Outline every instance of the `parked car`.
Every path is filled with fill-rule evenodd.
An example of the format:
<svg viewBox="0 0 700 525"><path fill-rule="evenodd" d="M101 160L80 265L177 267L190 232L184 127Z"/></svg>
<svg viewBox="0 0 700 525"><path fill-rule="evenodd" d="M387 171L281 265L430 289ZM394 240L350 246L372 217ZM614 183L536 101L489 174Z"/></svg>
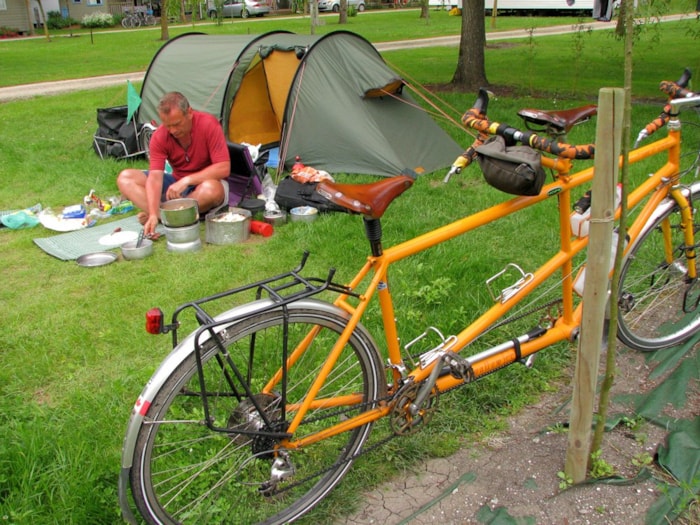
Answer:
<svg viewBox="0 0 700 525"><path fill-rule="evenodd" d="M224 0L222 10L222 17L226 18L235 17L247 18L250 16L254 16L261 17L270 12L270 9L268 5L262 2L255 0ZM209 18L217 18L217 8L210 2L208 13Z"/></svg>
<svg viewBox="0 0 700 525"><path fill-rule="evenodd" d="M328 11L339 12L340 8L340 0L318 0L318 11L323 12ZM348 7L353 6L357 9L358 12L363 12L365 9L365 0L347 0Z"/></svg>

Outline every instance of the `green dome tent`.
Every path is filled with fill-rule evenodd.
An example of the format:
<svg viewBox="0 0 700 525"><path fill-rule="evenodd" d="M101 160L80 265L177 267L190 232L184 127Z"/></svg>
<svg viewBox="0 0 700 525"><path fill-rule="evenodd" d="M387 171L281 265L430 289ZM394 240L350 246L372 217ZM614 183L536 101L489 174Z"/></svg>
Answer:
<svg viewBox="0 0 700 525"><path fill-rule="evenodd" d="M158 122L157 103L162 93L175 90L187 96L194 108L214 114L219 118L229 141L264 145L263 149L279 146L279 171L289 170L298 155L304 164L333 173L357 173L391 176L404 172L426 173L449 166L462 150L403 90L405 82L387 66L377 51L367 40L353 33L341 31L321 36L310 36L278 31L257 36L245 35L207 35L199 33L187 33L169 41L155 55L146 73L141 92L142 103L137 116L139 122Z"/></svg>

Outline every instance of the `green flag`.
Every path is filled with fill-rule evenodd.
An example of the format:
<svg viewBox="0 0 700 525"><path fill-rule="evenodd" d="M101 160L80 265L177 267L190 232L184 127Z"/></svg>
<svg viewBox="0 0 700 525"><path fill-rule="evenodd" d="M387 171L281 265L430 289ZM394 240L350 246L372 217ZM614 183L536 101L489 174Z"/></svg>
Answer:
<svg viewBox="0 0 700 525"><path fill-rule="evenodd" d="M132 118L139 107L141 103L141 98L132 84L128 79L127 82L127 105L128 109L127 122L131 121Z"/></svg>

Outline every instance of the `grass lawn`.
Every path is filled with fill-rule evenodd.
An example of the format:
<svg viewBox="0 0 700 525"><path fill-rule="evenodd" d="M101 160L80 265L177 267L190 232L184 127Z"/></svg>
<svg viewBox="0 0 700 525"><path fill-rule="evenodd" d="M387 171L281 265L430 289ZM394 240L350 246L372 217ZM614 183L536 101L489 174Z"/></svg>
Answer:
<svg viewBox="0 0 700 525"><path fill-rule="evenodd" d="M169 338L145 334L144 313L159 305L169 314L177 304L295 267L304 248L311 251L308 274L325 275L329 267L337 267L340 282L349 279L367 254L359 217L340 214L322 216L314 224L296 223L280 227L272 237L230 246L207 245L197 254L166 254L165 241L157 243L154 257L88 269L50 257L36 246L32 239L53 235L42 227L13 231L0 229L0 246L4 271L0 302L3 317L0 334L0 522L10 524L120 524L116 489L123 435L134 399L169 349ZM126 165L146 167L146 161L101 161L91 149L96 108L123 103L126 87L120 86L0 104L0 211L39 204L57 209L80 202L91 189L105 197L116 194L115 175ZM392 275L402 339L409 340L431 325L452 334L490 300L482 282L512 260L533 268L558 234L552 229L553 201L542 206L399 264ZM515 367L446 397L432 425L416 436L393 442L388 449L358 462L347 482L309 522L328 523L344 509L349 510L359 491L402 469L404 460L451 453L463 443L499 428L502 417L533 401L569 368L572 347L562 346L550 350L532 371ZM600 86L622 84L622 45L605 33L578 34L487 46L487 74L493 85L508 86L517 95L497 98L489 108L493 120L516 122L515 112L523 106L568 107L595 99ZM0 43L3 85L90 75L144 70L160 44L151 30L128 33L94 33L94 44L88 36ZM386 246L502 200L504 196L486 185L475 166L443 186L441 172L423 177L391 206L383 222ZM700 71L696 23L674 23L640 35L635 47L635 106L632 129L636 130L659 113L663 101L655 89L660 79L676 79L685 65ZM429 22L418 20L415 11L354 17L347 28L376 41L459 32L459 19L436 11ZM427 85L449 82L456 63L456 48L436 48L387 52L384 58L407 76ZM257 22L226 21L223 27L206 26L206 31L273 29L274 19ZM441 96L457 116L473 102L474 93L442 92ZM596 135L593 124L573 131L571 142L589 142ZM471 141L464 131L450 127L449 132L465 146ZM377 336L379 326L373 309L366 325ZM533 19L519 19L522 28L537 22ZM384 20L369 32L363 30L376 20ZM291 21L283 21L284 28L296 30ZM323 30L334 29L331 16ZM502 17L503 27L515 21Z"/></svg>

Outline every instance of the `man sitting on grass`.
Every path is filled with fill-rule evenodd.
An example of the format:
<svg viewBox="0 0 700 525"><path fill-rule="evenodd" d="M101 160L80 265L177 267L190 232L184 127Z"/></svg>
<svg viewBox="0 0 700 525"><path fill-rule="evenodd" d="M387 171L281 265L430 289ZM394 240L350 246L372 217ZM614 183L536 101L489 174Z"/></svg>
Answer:
<svg viewBox="0 0 700 525"><path fill-rule="evenodd" d="M122 170L117 179L117 184L123 196L133 202L142 211L138 214L139 220L144 226L145 236L154 233L159 219L160 203L167 200L189 197L196 200L201 214L223 203L225 196L223 181L230 175L230 159L226 140L221 126L215 117L207 113L193 110L185 96L177 92L170 92L163 96L157 106L161 124L153 134L149 146L150 154L149 171L131 168ZM172 167L172 174L165 172L166 159Z"/></svg>

